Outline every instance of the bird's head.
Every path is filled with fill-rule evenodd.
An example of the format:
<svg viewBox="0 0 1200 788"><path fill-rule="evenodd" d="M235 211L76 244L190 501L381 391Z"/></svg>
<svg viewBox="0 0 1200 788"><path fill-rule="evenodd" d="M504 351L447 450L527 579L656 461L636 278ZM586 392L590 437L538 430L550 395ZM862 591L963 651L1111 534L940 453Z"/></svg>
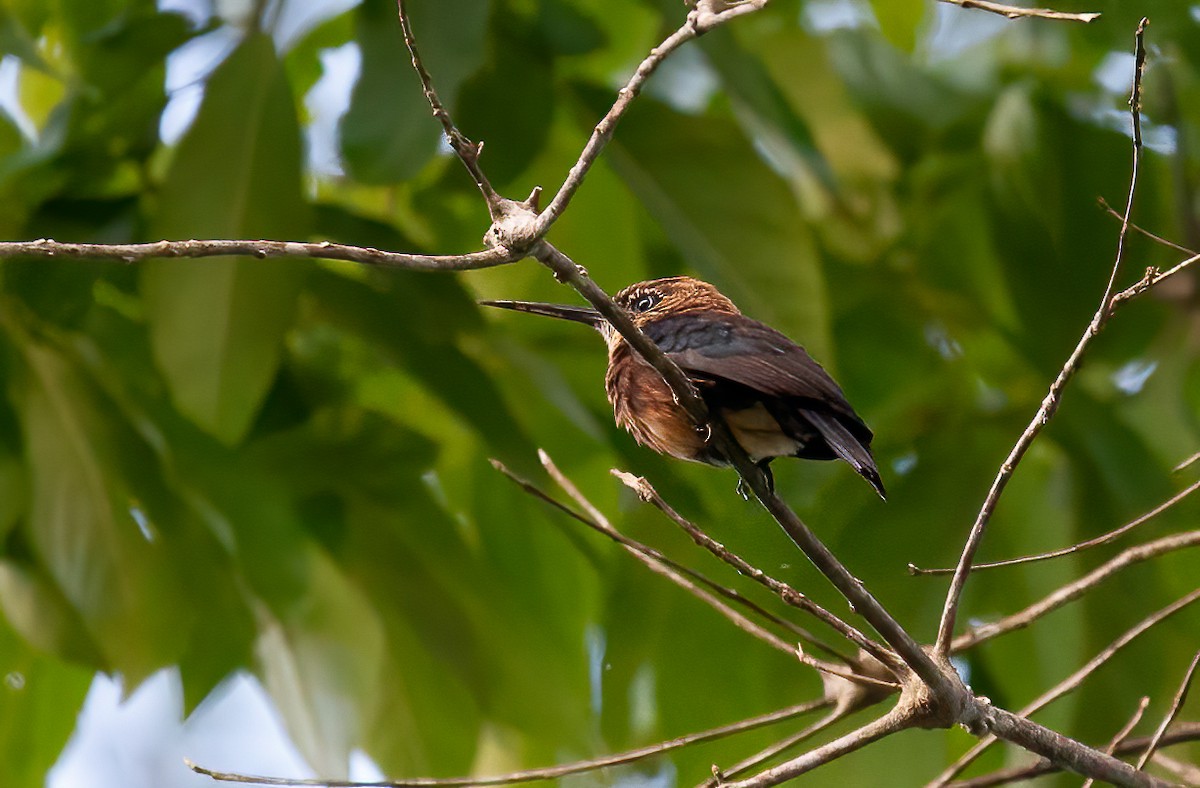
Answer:
<svg viewBox="0 0 1200 788"><path fill-rule="evenodd" d="M737 307L711 284L687 276L678 276L640 282L626 287L614 296L614 302L628 312L636 325L641 327L667 317L696 312L740 313ZM597 329L610 344L618 337L608 322L594 308L521 301L480 301L482 305L509 309L585 323Z"/></svg>
<svg viewBox="0 0 1200 788"><path fill-rule="evenodd" d="M679 276L640 282L625 288L616 294L614 301L628 311L639 326L667 317L696 312L714 312L737 314L738 308L711 284L687 276Z"/></svg>

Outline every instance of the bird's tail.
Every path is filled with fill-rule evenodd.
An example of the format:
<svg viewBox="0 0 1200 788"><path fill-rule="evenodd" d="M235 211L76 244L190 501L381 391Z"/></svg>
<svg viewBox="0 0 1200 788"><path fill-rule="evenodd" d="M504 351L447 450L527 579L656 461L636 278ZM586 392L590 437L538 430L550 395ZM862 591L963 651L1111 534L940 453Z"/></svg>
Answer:
<svg viewBox="0 0 1200 788"><path fill-rule="evenodd" d="M886 492L873 457L868 449L835 417L829 414L805 410L804 415L819 431L835 454L854 468L856 472L869 482L882 499L886 499Z"/></svg>

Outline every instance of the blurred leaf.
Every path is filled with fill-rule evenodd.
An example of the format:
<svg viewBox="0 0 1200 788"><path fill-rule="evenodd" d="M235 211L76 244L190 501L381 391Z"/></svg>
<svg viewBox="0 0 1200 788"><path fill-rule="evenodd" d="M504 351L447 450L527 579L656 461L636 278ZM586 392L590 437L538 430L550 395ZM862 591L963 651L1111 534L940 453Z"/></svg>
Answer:
<svg viewBox="0 0 1200 788"><path fill-rule="evenodd" d="M26 1L13 3L17 8L8 7L0 8L0 52L20 58L24 65L46 71L50 71L50 67L43 59L38 51L36 40L37 34L47 15L46 9L39 3Z"/></svg>
<svg viewBox="0 0 1200 788"><path fill-rule="evenodd" d="M28 368L19 393L31 488L26 537L32 554L47 569L46 583L33 574L22 578L30 591L38 590L44 604L60 594L81 619L91 640L100 648L102 665L121 670L132 686L177 656L186 630L177 617L178 589L151 532L142 532L130 511L131 489L117 472L120 425L107 419L107 404L62 356L11 329L9 334L19 342ZM70 629L69 614L64 612L56 617ZM41 619L52 627L53 617Z"/></svg>
<svg viewBox="0 0 1200 788"><path fill-rule="evenodd" d="M383 663L382 631L365 598L326 560L314 554L308 602L285 621L261 614L259 624L261 632L257 648L264 675L264 684L281 713L290 734L320 775L345 778L350 751L364 736L381 700L376 689Z"/></svg>
<svg viewBox="0 0 1200 788"><path fill-rule="evenodd" d="M389 0L365 0L358 8L357 39L362 51L362 72L353 92L350 108L341 123L342 152L348 169L359 181L371 184L385 184L412 178L436 153L441 131L423 94L402 37L394 3ZM436 3L412 3L412 25L426 69L433 75L440 100L453 111L460 84L482 63L484 34L488 15L486 0L440 0ZM477 139L477 132L468 127L463 132Z"/></svg>
<svg viewBox="0 0 1200 788"><path fill-rule="evenodd" d="M538 27L543 46L561 55L582 55L590 53L606 44L606 36L593 18L583 10L565 0L543 0L539 5Z"/></svg>
<svg viewBox="0 0 1200 788"><path fill-rule="evenodd" d="M491 181L498 187L511 182L526 169L543 148L554 114L556 99L553 83L553 63L548 54L539 50L531 39L532 33L509 17L502 17L493 27L489 49L491 56L486 66L463 85L456 119L460 127L471 139L485 143L487 152L482 160ZM514 82L523 86L519 93L507 89ZM524 183L513 187L528 188Z"/></svg>
<svg viewBox="0 0 1200 788"><path fill-rule="evenodd" d="M3 656L3 679L0 685L0 760L4 764L1 769L7 788L39 788L45 784L47 772L57 759L75 725L75 716L63 711L81 707L92 678L91 672L37 654L0 622L0 652Z"/></svg>
<svg viewBox="0 0 1200 788"><path fill-rule="evenodd" d="M287 238L302 235L306 223L300 176L301 152L295 110L270 38L260 35L248 37L212 76L198 118L179 147L163 191L158 227L164 237ZM235 443L245 434L274 376L280 357L282 336L291 323L302 278L301 267L276 260L208 259L189 261L156 261L144 267L142 284L156 357L179 408L199 425L227 443Z"/></svg>
<svg viewBox="0 0 1200 788"><path fill-rule="evenodd" d="M927 13L933 15L934 7L922 0L886 0L871 4L881 32L888 41L899 50L907 52L914 48L918 28Z"/></svg>
<svg viewBox="0 0 1200 788"><path fill-rule="evenodd" d="M730 30L720 29L702 39L705 52L720 78L733 103L737 115L747 128L747 134L769 148L788 170L791 177L806 177L813 180L827 193L836 195L838 187L828 163L817 148L812 132L805 120L796 113L757 55L740 46Z"/></svg>
<svg viewBox="0 0 1200 788"><path fill-rule="evenodd" d="M393 275L376 280L375 287L323 272L314 274L312 285L319 287L323 317L381 347L395 363L404 368L483 437L492 450L519 463L532 461L533 448L483 369L455 345L455 326L476 321L476 308L463 303L462 294L449 280L423 277L419 274Z"/></svg>

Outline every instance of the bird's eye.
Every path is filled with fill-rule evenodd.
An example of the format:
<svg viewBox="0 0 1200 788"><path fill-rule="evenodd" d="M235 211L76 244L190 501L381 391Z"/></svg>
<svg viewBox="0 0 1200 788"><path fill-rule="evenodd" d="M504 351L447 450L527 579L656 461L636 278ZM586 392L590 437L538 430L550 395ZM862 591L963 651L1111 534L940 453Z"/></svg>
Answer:
<svg viewBox="0 0 1200 788"><path fill-rule="evenodd" d="M635 301L632 306L633 311L638 313L647 311L657 305L661 299L660 295L656 293L649 293L642 296Z"/></svg>

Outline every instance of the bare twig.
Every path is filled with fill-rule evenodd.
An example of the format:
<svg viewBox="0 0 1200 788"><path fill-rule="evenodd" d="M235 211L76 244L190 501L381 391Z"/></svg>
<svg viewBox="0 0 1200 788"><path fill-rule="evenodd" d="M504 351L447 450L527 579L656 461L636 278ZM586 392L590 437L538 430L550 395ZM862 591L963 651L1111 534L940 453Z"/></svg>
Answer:
<svg viewBox="0 0 1200 788"><path fill-rule="evenodd" d="M1028 8L992 2L988 0L940 0L966 9L977 9L1004 16L1010 19L1026 18L1033 17L1054 20L1072 21L1088 23L1100 17L1101 13L1072 13L1040 8Z"/></svg>
<svg viewBox="0 0 1200 788"><path fill-rule="evenodd" d="M973 559L1000 498L1015 469L1030 446L1057 410L1065 387L1079 368L1084 352L1110 318L1118 300L1113 295L1116 278L1121 267L1139 172L1142 149L1140 109L1141 83L1145 62L1144 31L1149 20L1141 19L1135 34L1135 70L1130 102L1133 142L1133 161L1126 207L1118 238L1116 255L1100 305L1087 329L1058 375L1034 417L1020 437L999 469L969 534L946 596L934 651L943 657L949 652L959 605Z"/></svg>
<svg viewBox="0 0 1200 788"><path fill-rule="evenodd" d="M1136 768L1140 770L1150 761L1167 729L1178 715L1186 699L1192 681L1200 661L1200 652L1197 652L1186 671L1168 712L1154 733L1150 742L1145 751L1137 761Z"/></svg>
<svg viewBox="0 0 1200 788"><path fill-rule="evenodd" d="M1200 598L1199 588L1145 618L1117 638L1083 666L1020 710L1017 715L1027 718L1059 698L1078 688L1087 678L1136 638L1152 627ZM944 786L998 740L996 736L985 736L966 753L931 782L929 786Z"/></svg>
<svg viewBox="0 0 1200 788"><path fill-rule="evenodd" d="M1166 271L1160 271L1154 268L1148 268L1141 279L1137 282L1114 296L1113 303L1114 308L1122 303L1143 293L1155 286L1189 268L1200 260L1200 253L1184 260Z"/></svg>
<svg viewBox="0 0 1200 788"><path fill-rule="evenodd" d="M25 257L72 259L101 259L132 263L140 262L155 258L198 258L237 255L259 258L326 259L347 261L376 266L424 271L448 271L487 268L512 263L524 256L499 247L466 254L440 256L398 253L328 242L309 243L290 241L258 240L167 240L148 243L114 244L68 243L43 238L30 241L0 242L0 258Z"/></svg>
<svg viewBox="0 0 1200 788"><path fill-rule="evenodd" d="M1140 700L1137 708L1132 716L1118 731L1110 741L1104 751L1112 756L1120 745L1130 734L1141 719L1150 701L1149 696L1143 696ZM1080 788L1092 788L1094 781L1090 776Z"/></svg>
<svg viewBox="0 0 1200 788"><path fill-rule="evenodd" d="M687 574L724 597L744 606L760 617L796 636L800 641L819 650L846 665L853 665L853 661L807 630L766 610L734 589L718 584L679 564L671 562L672 568ZM544 450L539 449L539 459L549 475L601 528L606 535L619 534L606 518L578 489L574 484L557 466Z"/></svg>
<svg viewBox="0 0 1200 788"><path fill-rule="evenodd" d="M725 769L713 768L714 776L702 783L698 788L715 788L728 782L730 778L743 774L803 742L847 716L849 712L841 708L835 708L818 720L794 734L778 741L758 752Z"/></svg>
<svg viewBox="0 0 1200 788"><path fill-rule="evenodd" d="M1199 480L1148 512L1110 532L1059 550L993 562L972 565L972 571L986 570L1042 561L1080 552L1087 549L1112 542L1175 505L1200 488ZM947 574L955 570L947 568L920 568L910 563L907 570L912 574L918 576Z"/></svg>
<svg viewBox="0 0 1200 788"><path fill-rule="evenodd" d="M362 781L314 779L295 779L259 776L217 771L203 767L189 760L184 761L192 771L208 776L217 781L285 786L326 786L330 788L456 788L460 786L496 786L551 779L629 763L702 742L715 740L797 717L827 707L828 701L818 700L789 707L722 726L621 753L557 766L526 770L501 775L448 778L416 778L405 780Z"/></svg>
<svg viewBox="0 0 1200 788"><path fill-rule="evenodd" d="M441 102L433 86L431 76L425 68L419 53L404 0L397 0L397 8L405 44L410 54L413 67L419 77L426 100L440 124L451 147L471 175L485 200L493 220L497 219L502 199L494 190L479 164L478 159L483 147L482 143L474 143L457 128L448 111Z"/></svg>
<svg viewBox="0 0 1200 788"><path fill-rule="evenodd" d="M1008 768L974 778L949 783L948 788L985 788L1033 779L1037 777L1061 771L1061 767L1045 759L1032 764ZM1160 746L1172 745L1200 740L1200 723L1181 723L1164 736ZM1150 737L1140 737L1127 740L1118 746L1114 753L1119 756L1139 752L1148 744Z"/></svg>
<svg viewBox="0 0 1200 788"><path fill-rule="evenodd" d="M1185 469L1200 459L1200 451L1190 456L1175 466L1172 470L1177 473Z"/></svg>
<svg viewBox="0 0 1200 788"><path fill-rule="evenodd" d="M1151 762L1174 775L1186 785L1194 787L1200 785L1200 765L1184 762L1159 751L1154 754Z"/></svg>
<svg viewBox="0 0 1200 788"><path fill-rule="evenodd" d="M593 520L569 509L531 483L513 472L498 460L492 459L492 465L525 491L567 513L572 517L614 540L650 570L666 578L711 607L741 630L780 651L825 674L838 677L856 684L865 684L893 691L900 689L898 684L858 673L853 670L815 658L766 629L720 600L716 596L737 597L736 592L725 588L667 558L658 551L621 534L603 517Z"/></svg>
<svg viewBox="0 0 1200 788"><path fill-rule="evenodd" d="M958 653L969 649L983 642L1029 625L1043 616L1078 598L1120 570L1163 554L1200 545L1200 529L1165 537L1129 548L1087 574L1068 584L1059 588L1041 600L997 621L981 625L968 630L956 637L952 645L952 652Z"/></svg>
<svg viewBox="0 0 1200 788"><path fill-rule="evenodd" d="M1152 232L1131 221L1128 228L1159 244L1191 256L1197 254L1196 250L1181 245ZM1112 217L1120 221L1124 220L1123 215L1110 206L1105 197L1100 197L1097 201L1103 210Z"/></svg>
<svg viewBox="0 0 1200 788"><path fill-rule="evenodd" d="M786 603L811 614L884 664L896 669L902 667L894 653L863 634L858 630L789 585L772 577L743 559L709 536L693 523L683 517L668 504L646 479L613 468L611 473L632 490L643 500L655 506L689 535L693 541L733 568L739 573L757 582L777 595Z"/></svg>
<svg viewBox="0 0 1200 788"><path fill-rule="evenodd" d="M912 726L915 720L913 710L902 706L897 706L883 716L847 734L784 763L766 770L746 779L721 783L727 788L767 788L797 777L822 765L866 746L887 736Z"/></svg>

